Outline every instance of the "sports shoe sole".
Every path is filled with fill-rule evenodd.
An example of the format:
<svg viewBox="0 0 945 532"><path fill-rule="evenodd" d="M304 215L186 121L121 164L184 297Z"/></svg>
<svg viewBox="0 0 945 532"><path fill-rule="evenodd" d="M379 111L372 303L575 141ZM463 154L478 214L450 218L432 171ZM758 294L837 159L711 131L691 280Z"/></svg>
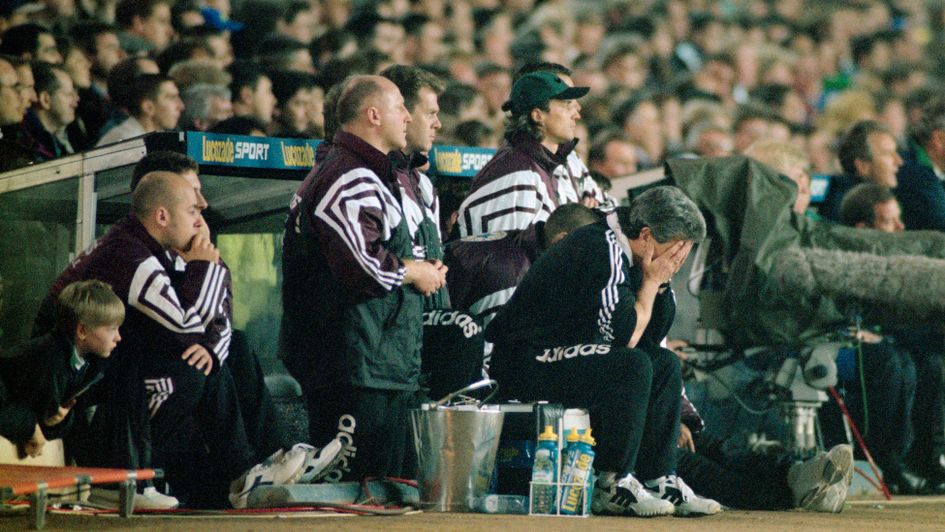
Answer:
<svg viewBox="0 0 945 532"><path fill-rule="evenodd" d="M798 507L805 508L812 506L816 506L825 495L829 487L840 482L844 482L847 486L852 479L853 461L852 449L848 446L837 446L828 452L826 461L823 472L823 483L817 490L813 490L804 495Z"/></svg>
<svg viewBox="0 0 945 532"><path fill-rule="evenodd" d="M322 470L322 471L316 474L310 479L305 481L305 483L312 484L319 482L331 473L344 458L349 446L343 443L341 448L334 457ZM303 473L305 469L303 465Z"/></svg>
<svg viewBox="0 0 945 532"><path fill-rule="evenodd" d="M638 510L631 507L619 507L620 509L615 511L606 507L606 503L592 502L592 513L596 515L609 516L614 516L651 517L656 517L660 516L673 515L676 507L671 504L663 509L658 508L654 508L650 510Z"/></svg>

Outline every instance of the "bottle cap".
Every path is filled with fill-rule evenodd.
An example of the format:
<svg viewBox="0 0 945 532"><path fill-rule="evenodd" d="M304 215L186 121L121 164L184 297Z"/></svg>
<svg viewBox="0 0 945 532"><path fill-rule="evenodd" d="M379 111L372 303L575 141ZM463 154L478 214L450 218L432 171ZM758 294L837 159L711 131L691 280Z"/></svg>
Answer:
<svg viewBox="0 0 945 532"><path fill-rule="evenodd" d="M592 430L591 428L588 428L580 439L581 443L586 443L592 446L596 445L596 441L591 434Z"/></svg>
<svg viewBox="0 0 945 532"><path fill-rule="evenodd" d="M546 425L543 432L538 436L538 441L557 441L557 435L554 431L552 425Z"/></svg>
<svg viewBox="0 0 945 532"><path fill-rule="evenodd" d="M566 441L570 443L572 442L576 442L580 440L580 436L578 432L578 429L574 428L573 427L569 433L568 433L566 437Z"/></svg>

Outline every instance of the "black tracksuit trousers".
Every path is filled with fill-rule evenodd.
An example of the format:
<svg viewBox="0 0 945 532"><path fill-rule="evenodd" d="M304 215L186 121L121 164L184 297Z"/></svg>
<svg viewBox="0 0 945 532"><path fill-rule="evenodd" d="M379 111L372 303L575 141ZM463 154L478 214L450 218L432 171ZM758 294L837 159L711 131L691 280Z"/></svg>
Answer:
<svg viewBox="0 0 945 532"><path fill-rule="evenodd" d="M746 449L735 453L724 451L723 440L702 434L694 434L696 453L685 449L677 449L676 453L678 473L697 494L716 500L727 507L746 510L786 510L794 507L793 494L787 483L787 472L794 462L789 452L781 450L770 454L752 452Z"/></svg>
<svg viewBox="0 0 945 532"><path fill-rule="evenodd" d="M680 365L677 356L667 349L657 348L644 350L598 344L583 344L533 352L527 359L516 353L514 363L497 351L493 356L493 373L500 386L499 393L505 398L526 401L544 400L589 410L593 435L597 441L594 466L597 471L614 472L621 476L632 472L641 480L648 480L676 472L675 449L679 433L681 388Z"/></svg>

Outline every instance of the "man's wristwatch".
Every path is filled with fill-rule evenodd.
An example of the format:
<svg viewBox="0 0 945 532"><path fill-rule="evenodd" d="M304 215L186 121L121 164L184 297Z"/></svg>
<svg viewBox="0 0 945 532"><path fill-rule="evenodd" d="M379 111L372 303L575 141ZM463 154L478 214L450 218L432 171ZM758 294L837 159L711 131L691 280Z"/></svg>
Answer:
<svg viewBox="0 0 945 532"><path fill-rule="evenodd" d="M669 288L670 288L671 284L670 280L666 282L659 285L659 289L662 290Z"/></svg>

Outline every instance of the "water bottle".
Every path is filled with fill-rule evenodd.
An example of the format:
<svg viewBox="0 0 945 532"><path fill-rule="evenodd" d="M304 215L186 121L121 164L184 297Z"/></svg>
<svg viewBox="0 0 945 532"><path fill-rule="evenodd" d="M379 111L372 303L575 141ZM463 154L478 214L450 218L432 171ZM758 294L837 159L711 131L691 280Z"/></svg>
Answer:
<svg viewBox="0 0 945 532"><path fill-rule="evenodd" d="M538 444L532 470L532 494L533 500L532 513L551 514L555 513L556 499L557 465L558 461L557 442L557 434L555 434L551 425L547 425L544 430L538 437Z"/></svg>
<svg viewBox="0 0 945 532"><path fill-rule="evenodd" d="M522 495L496 494L489 494L476 498L471 506L472 509L480 513L497 514L514 514L527 515L529 507L529 498Z"/></svg>
<svg viewBox="0 0 945 532"><path fill-rule="evenodd" d="M592 465L595 454L592 448L596 443L591 434L592 429L588 428L574 445L569 445L568 461L566 477L562 479L563 491L559 507L562 514L567 515L575 515L584 511L583 497L586 484L592 473Z"/></svg>

